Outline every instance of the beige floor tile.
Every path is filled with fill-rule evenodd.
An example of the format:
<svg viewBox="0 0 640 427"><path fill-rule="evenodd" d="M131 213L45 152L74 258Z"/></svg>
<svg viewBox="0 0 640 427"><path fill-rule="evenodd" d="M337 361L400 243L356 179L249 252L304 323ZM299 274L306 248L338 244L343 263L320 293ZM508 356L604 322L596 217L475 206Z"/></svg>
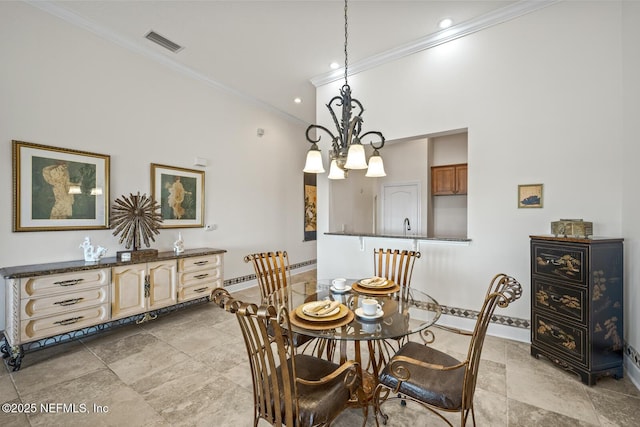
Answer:
<svg viewBox="0 0 640 427"><path fill-rule="evenodd" d="M56 405L52 406L59 412L53 413L39 412L29 417L29 421L32 426L113 426L117 425L138 426L146 425L163 426L170 426L152 407L146 403L143 397L127 386L112 372L107 369L101 369L62 383L55 384L23 396L24 401L48 404L66 404L67 407ZM98 413L94 410L98 407L103 408Z"/></svg>
<svg viewBox="0 0 640 427"><path fill-rule="evenodd" d="M546 410L572 417L593 424L598 424L598 418L592 403L585 390L585 386L576 379L563 376L564 372L560 371L559 375L551 376L535 373L530 370L514 369L510 364L507 368L507 394L509 398L533 405Z"/></svg>
<svg viewBox="0 0 640 427"><path fill-rule="evenodd" d="M79 342L73 342L49 348L44 350L25 354L21 369L11 374L16 388L21 397L27 393L54 386L58 384L104 368L104 364L98 359L83 345Z"/></svg>
<svg viewBox="0 0 640 427"><path fill-rule="evenodd" d="M597 412L599 421L602 426L636 426L640 424L640 397L632 396L611 391L607 392L602 389L597 387L587 389L587 392Z"/></svg>
<svg viewBox="0 0 640 427"><path fill-rule="evenodd" d="M583 421L521 402L509 399L508 404L508 423L509 427L571 427L578 426L583 427L597 425Z"/></svg>
<svg viewBox="0 0 640 427"><path fill-rule="evenodd" d="M8 372L3 372L0 376L0 403L9 402L18 399L18 395L13 383L12 379Z"/></svg>

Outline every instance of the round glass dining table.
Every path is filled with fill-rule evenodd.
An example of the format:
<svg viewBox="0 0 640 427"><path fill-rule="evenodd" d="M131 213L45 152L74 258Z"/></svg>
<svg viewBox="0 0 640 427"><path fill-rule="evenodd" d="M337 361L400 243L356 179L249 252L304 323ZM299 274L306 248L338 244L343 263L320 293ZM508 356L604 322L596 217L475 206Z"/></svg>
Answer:
<svg viewBox="0 0 640 427"><path fill-rule="evenodd" d="M396 286L387 291L383 289L366 289L357 285L360 281L348 278L346 289L338 291L333 288L330 280L320 280L316 283L296 283L276 291L269 296L269 303L279 307L283 305L288 309L291 317L297 320L291 324L292 331L310 337L352 341L398 339L424 331L438 320L441 314L441 307L430 295L413 288ZM317 322L298 318L293 314L303 305L315 301L338 301L354 314L344 319L349 322ZM382 310L373 316L365 316L361 308L363 299L376 299Z"/></svg>
<svg viewBox="0 0 640 427"><path fill-rule="evenodd" d="M433 335L428 328L438 320L441 314L441 307L432 297L416 289L396 285L386 289L368 289L359 285L360 280L347 280L347 288L337 292L332 286L330 280L318 280L317 283L299 283L288 286L274 292L269 297L269 303L279 307L285 306L289 313L290 322L288 322L291 332L314 339L300 346L298 351L307 352L308 347L311 353L335 361L336 354L341 364L352 357L359 365L359 372L362 380L358 399L354 406L372 406L372 399L380 371L411 334L419 334L424 343L433 342ZM335 301L340 303L339 309L331 320L311 319L300 312L303 306L311 304L321 307L332 307L336 305ZM381 308L376 315L366 317L362 311L362 302L366 299L375 299ZM305 339L293 341L305 343ZM316 301L326 301L325 305Z"/></svg>

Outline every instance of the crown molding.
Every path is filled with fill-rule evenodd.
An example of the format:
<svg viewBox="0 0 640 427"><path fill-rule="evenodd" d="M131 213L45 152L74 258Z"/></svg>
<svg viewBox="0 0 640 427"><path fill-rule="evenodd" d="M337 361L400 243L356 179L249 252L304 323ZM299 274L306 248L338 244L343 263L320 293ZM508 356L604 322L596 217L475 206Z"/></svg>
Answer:
<svg viewBox="0 0 640 427"><path fill-rule="evenodd" d="M397 47L356 62L349 66L348 75L353 75L382 65L419 52L477 32L544 8L563 0L523 0L487 13L470 20L426 36ZM312 78L309 81L316 87L322 86L344 78L344 67Z"/></svg>
<svg viewBox="0 0 640 427"><path fill-rule="evenodd" d="M300 119L281 110L268 103L260 100L234 88L226 85L175 61L165 55L155 51L118 34L106 27L100 25L49 1L31 0L22 0L26 3L76 26L91 32L102 38L110 41L128 50L159 63L181 74L204 83L219 90L240 98L256 106L274 113L294 123L308 125L307 121Z"/></svg>

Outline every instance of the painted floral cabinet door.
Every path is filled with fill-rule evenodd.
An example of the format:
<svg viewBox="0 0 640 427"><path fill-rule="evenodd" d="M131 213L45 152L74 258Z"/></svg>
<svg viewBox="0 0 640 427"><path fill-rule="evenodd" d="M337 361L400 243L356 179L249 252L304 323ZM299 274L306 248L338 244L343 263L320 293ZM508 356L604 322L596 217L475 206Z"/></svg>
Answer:
<svg viewBox="0 0 640 427"><path fill-rule="evenodd" d="M562 367L579 375L584 383L591 385L595 384L597 377L603 375L623 376L623 240L605 238L587 239L538 236L531 236L531 303L532 337L531 354L536 357L543 355Z"/></svg>

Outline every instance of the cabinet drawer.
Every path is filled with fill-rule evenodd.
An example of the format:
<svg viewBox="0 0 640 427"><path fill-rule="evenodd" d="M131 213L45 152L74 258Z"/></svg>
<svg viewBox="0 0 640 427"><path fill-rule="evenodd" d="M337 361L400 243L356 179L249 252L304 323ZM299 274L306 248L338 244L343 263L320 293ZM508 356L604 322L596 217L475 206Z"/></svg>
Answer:
<svg viewBox="0 0 640 427"><path fill-rule="evenodd" d="M222 273L220 269L216 268L209 268L209 269L183 273L179 275L179 286L196 286L200 283L208 283L212 281L220 279Z"/></svg>
<svg viewBox="0 0 640 427"><path fill-rule="evenodd" d="M553 318L542 315L538 313L534 313L533 325L532 336L533 334L532 344L545 349L552 353L568 356L572 359L586 366L587 365L586 338L586 328L576 327L569 325L564 321L560 321Z"/></svg>
<svg viewBox="0 0 640 427"><path fill-rule="evenodd" d="M532 273L560 280L559 279L586 286L587 284L585 274L587 259L586 249L582 247L566 245L560 246L549 245L534 243L532 246L533 257L532 262Z"/></svg>
<svg viewBox="0 0 640 427"><path fill-rule="evenodd" d="M197 285L184 287L180 287L178 293L178 301L180 302L199 298L210 295L213 290L218 287L222 287L222 279L217 280L213 281L210 280Z"/></svg>
<svg viewBox="0 0 640 427"><path fill-rule="evenodd" d="M78 289L85 289L90 287L108 285L110 280L110 269L95 269L61 274L33 277L21 280L21 299L37 296L44 296L64 292L74 292Z"/></svg>
<svg viewBox="0 0 640 427"><path fill-rule="evenodd" d="M78 291L71 293L61 294L44 297L37 297L21 300L21 315L23 319L33 318L64 313L100 304L109 303L109 290L108 286L101 287Z"/></svg>
<svg viewBox="0 0 640 427"><path fill-rule="evenodd" d="M21 323L21 339L23 342L32 341L36 339L53 336L67 332L80 329L97 324L105 322L109 320L109 304L102 304L102 305L51 316L35 319L23 319Z"/></svg>
<svg viewBox="0 0 640 427"><path fill-rule="evenodd" d="M201 270L216 267L222 266L222 254L212 254L214 255L209 255L197 257L184 258L178 259L178 272L188 272Z"/></svg>
<svg viewBox="0 0 640 427"><path fill-rule="evenodd" d="M533 281L533 290L534 294L533 303L535 309L545 310L560 315L564 316L585 326L586 326L588 302L587 301L587 289L580 287L559 285L535 279Z"/></svg>

